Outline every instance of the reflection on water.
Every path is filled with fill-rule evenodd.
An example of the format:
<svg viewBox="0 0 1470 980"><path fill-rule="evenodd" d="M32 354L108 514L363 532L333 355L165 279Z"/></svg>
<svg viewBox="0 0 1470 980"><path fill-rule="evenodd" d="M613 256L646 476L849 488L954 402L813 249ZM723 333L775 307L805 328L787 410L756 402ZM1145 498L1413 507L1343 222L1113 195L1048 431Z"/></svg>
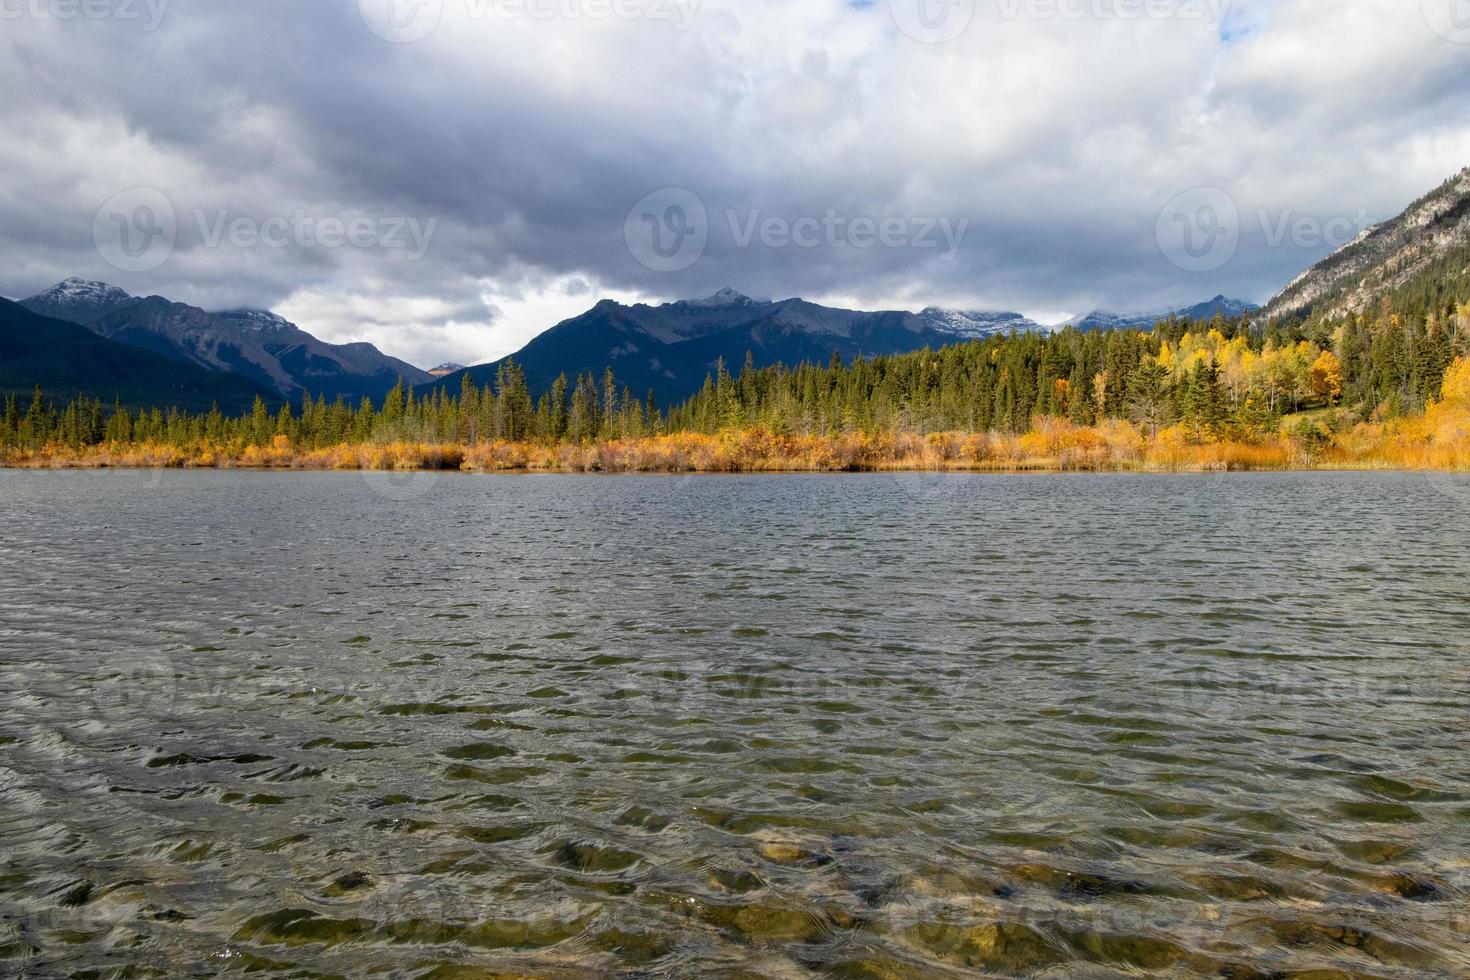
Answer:
<svg viewBox="0 0 1470 980"><path fill-rule="evenodd" d="M1423 476L629 478L438 477L425 494L382 494L353 474L0 474L0 973L378 975L941 976L1464 976L1470 969L1470 706L1470 510Z"/></svg>

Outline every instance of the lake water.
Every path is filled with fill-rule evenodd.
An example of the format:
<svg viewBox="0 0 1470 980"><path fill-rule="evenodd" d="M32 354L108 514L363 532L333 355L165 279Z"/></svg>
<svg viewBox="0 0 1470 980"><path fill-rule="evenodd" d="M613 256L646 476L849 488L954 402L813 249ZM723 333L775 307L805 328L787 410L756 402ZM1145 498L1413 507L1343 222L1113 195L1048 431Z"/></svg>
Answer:
<svg viewBox="0 0 1470 980"><path fill-rule="evenodd" d="M190 472L0 473L0 974L255 975L508 976L928 977L949 975L1426 977L1470 973L1470 480L1410 474L596 478Z"/></svg>

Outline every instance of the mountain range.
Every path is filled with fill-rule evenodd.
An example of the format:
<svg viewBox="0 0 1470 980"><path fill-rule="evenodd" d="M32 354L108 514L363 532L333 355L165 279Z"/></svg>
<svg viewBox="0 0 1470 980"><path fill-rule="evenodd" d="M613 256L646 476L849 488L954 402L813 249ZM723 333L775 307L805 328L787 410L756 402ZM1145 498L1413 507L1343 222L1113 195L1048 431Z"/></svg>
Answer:
<svg viewBox="0 0 1470 980"><path fill-rule="evenodd" d="M401 378L415 386L432 380L429 374L366 343L338 345L325 343L276 314L255 310L237 310L213 313L157 296L138 298L108 284L71 278L19 303L37 315L78 325L103 338L209 372L237 375L261 387L278 399L299 397L304 390L334 400L338 395L353 401L367 396L377 401Z"/></svg>
<svg viewBox="0 0 1470 980"><path fill-rule="evenodd" d="M728 287L704 299L628 306L608 300L543 332L514 355L534 395L547 390L558 375L601 374L610 366L621 383L667 404L695 393L720 361L737 372L748 354L756 366L892 354L1017 332L1143 328L1171 318L1193 321L1251 315L1256 319L1339 318L1362 311L1379 298L1405 292L1429 294L1470 277L1470 172L1468 167L1389 221L1373 227L1289 283L1264 309L1220 295L1193 306L1134 314L1098 310L1054 326L1044 326L1016 312L942 310L864 312L828 307L796 298L773 301L752 298ZM261 395L274 403L303 393L379 400L400 378L412 385L457 390L468 374L476 384L492 383L503 359L467 368L447 363L427 372L365 344L326 344L275 313L257 310L211 312L156 296L139 298L106 284L72 278L16 305L0 299L0 390L27 391L38 382L55 391L157 404L198 405L212 386L222 407Z"/></svg>
<svg viewBox="0 0 1470 980"><path fill-rule="evenodd" d="M738 371L748 352L756 366L811 361L826 363L836 354L848 361L859 356L898 353L1019 329L1040 329L1019 314L959 313L931 309L917 315L906 312L864 312L825 307L799 299L772 301L753 299L729 288L704 299L679 301L660 305L624 305L608 300L542 333L514 355L533 392L544 391L559 374L600 376L610 366L620 382L641 395L650 390L661 403L681 400L696 391L722 358L731 371ZM437 384L456 390L467 372L480 384L493 379L501 360L448 375Z"/></svg>
<svg viewBox="0 0 1470 980"><path fill-rule="evenodd" d="M1255 307L1220 297L1198 306L1147 314L1114 314L1098 311L1058 327L1046 327L1016 312L949 310L931 306L916 314L905 311L856 311L818 305L798 298L775 301L754 299L728 288L704 299L626 306L609 300L540 334L512 357L524 368L532 393L544 392L559 375L598 374L611 366L620 382L669 404L694 394L722 358L731 370L738 370L748 352L756 366L893 354L1019 332L1149 325L1172 314L1208 318L1221 311L1227 317ZM363 343L339 345L325 343L274 312L246 309L212 312L157 296L139 298L106 283L71 278L19 303L37 315L81 326L102 338L202 370L206 376L232 375L249 382L273 403L308 391L330 399L371 397L376 403L401 378L409 384L457 390L467 373L479 384L491 381L504 359L468 368L448 363L426 372ZM88 377L86 365L77 364L77 382Z"/></svg>
<svg viewBox="0 0 1470 980"><path fill-rule="evenodd" d="M1195 305L1147 312L1125 313L1097 310L1057 325L1057 329L1071 326L1082 331L1102 329L1151 329L1156 323L1173 318L1184 321L1213 320L1217 315L1229 320L1260 310L1258 305L1217 295L1215 298Z"/></svg>
<svg viewBox="0 0 1470 980"><path fill-rule="evenodd" d="M532 392L544 391L558 375L600 374L610 366L619 381L640 394L651 389L660 403L680 401L698 390L721 358L731 372L739 370L748 352L755 366L829 361L835 353L845 359L905 352L1016 332L1047 331L1067 326L1086 330L1117 326L1150 326L1173 315L1209 319L1219 313L1231 318L1258 307L1221 296L1201 304L1146 314L1114 314L1098 311L1057 327L1045 327L1018 313L947 310L932 306L916 314L903 311L863 312L822 306L799 299L761 301L727 288L707 298L650 306L603 301L591 310L545 331L512 357L524 370ZM492 380L505 358L446 376L437 383L453 391L468 373L478 385Z"/></svg>
<svg viewBox="0 0 1470 980"><path fill-rule="evenodd" d="M174 407L205 413L214 405L230 415L249 410L256 398L279 402L279 395L238 374L208 370L97 335L82 326L56 318L39 315L14 302L0 299L0 394L28 397L37 384L52 398L64 401L84 395L110 404L117 400L129 408Z"/></svg>

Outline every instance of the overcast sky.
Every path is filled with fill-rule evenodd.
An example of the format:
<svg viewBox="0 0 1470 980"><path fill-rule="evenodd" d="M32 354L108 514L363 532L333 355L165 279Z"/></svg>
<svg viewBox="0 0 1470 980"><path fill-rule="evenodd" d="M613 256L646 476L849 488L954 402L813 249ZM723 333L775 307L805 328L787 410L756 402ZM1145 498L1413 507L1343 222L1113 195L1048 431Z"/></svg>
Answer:
<svg viewBox="0 0 1470 980"><path fill-rule="evenodd" d="M1151 309L1223 294L1259 302L1369 222L1386 219L1470 161L1470 2L1460 0L692 0L0 0L0 294L22 298L71 275L206 306L273 308L329 341L366 340L416 363L476 362L513 351L538 332L604 298L658 302L733 288L761 298L796 296L866 309L942 306L1021 311L1049 323L1092 308Z"/></svg>

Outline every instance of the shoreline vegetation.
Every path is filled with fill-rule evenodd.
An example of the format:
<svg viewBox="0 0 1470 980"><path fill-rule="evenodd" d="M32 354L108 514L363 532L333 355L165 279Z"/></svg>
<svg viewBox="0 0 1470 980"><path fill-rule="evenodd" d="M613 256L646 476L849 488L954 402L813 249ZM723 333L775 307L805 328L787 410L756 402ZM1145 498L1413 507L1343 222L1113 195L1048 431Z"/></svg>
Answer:
<svg viewBox="0 0 1470 980"><path fill-rule="evenodd" d="M704 434L684 433L580 444L497 441L470 445L394 441L299 449L283 434L266 446L231 447L204 442L182 446L154 442L6 451L0 458L0 467L12 469L151 469L170 468L323 471L458 471L474 473L709 474L892 472L1016 473L1117 472L1160 473L1342 470L1470 471L1470 436L1448 441L1422 437L1426 420L1413 418L1398 426L1362 426L1332 441L1314 443L1286 433L1256 442L1192 442L1176 429L1164 429L1151 439L1127 421L1099 427L1076 427L1061 419L1044 418L1028 433L845 433L834 436L783 436L759 429Z"/></svg>
<svg viewBox="0 0 1470 980"><path fill-rule="evenodd" d="M1336 469L1470 470L1470 310L1462 305L1449 320L1409 321L1387 313L1378 324L1343 325L1318 339L1251 330L1249 323L1161 324L1153 331L1016 335L842 365L754 368L749 361L737 376L718 365L701 392L666 413L618 385L610 369L603 378L558 379L535 401L518 364L501 364L494 388L466 379L458 396L397 386L379 405L305 398L271 412L263 402L239 418L153 409L135 412L84 398L57 407L37 388L26 412L12 395L0 420L0 465L13 468L176 468L595 473L723 473L909 471L1002 472L1185 472Z"/></svg>
<svg viewBox="0 0 1470 980"><path fill-rule="evenodd" d="M1423 470L1470 471L1470 361L1459 361L1447 376L1443 400L1433 402L1423 414L1379 423L1362 422L1336 432L1332 413L1311 413L1255 439L1219 438L1174 424L1148 433L1132 421L1113 419L1085 427L1056 416L1040 416L1028 432L843 432L827 435L780 434L766 428L725 429L714 433L680 432L574 443L499 439L466 444L395 439L304 447L286 433L274 433L266 444L218 441L205 437L186 442L104 442L80 446L51 442L35 448L11 447L0 454L0 465L9 468L215 468L219 469L612 473L1048 472L1196 472L1316 470Z"/></svg>

